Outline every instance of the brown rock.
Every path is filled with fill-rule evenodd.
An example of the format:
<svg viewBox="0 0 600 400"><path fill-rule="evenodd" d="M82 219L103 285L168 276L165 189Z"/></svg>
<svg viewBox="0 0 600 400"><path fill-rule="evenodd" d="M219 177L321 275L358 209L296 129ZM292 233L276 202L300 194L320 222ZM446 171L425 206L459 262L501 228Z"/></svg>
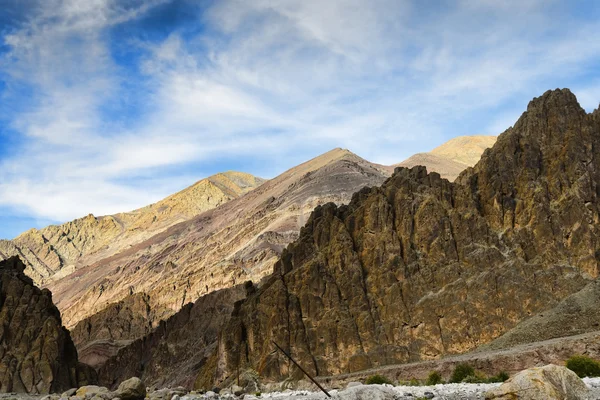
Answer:
<svg viewBox="0 0 600 400"><path fill-rule="evenodd" d="M565 367L551 364L543 367L527 369L514 376L500 386L489 391L485 395L485 400L514 400L518 399L537 400L587 400L590 394L589 390L583 381L573 372Z"/></svg>
<svg viewBox="0 0 600 400"><path fill-rule="evenodd" d="M494 339L525 318L554 305L598 276L599 232L600 159L594 149L600 148L600 122L580 108L573 94L566 90L549 91L532 101L515 126L503 133L475 167L465 170L453 184L422 167L400 168L381 187L365 188L354 195L348 207L331 204L317 207L296 240L284 251L273 275L260 289L235 307L230 323L222 332L214 371L205 369L202 376L216 376L217 383L231 379L237 369L254 368L264 377L299 376L299 372L273 352L272 339L279 343L314 375L330 375L389 364L438 358L444 355L462 353Z"/></svg>
<svg viewBox="0 0 600 400"><path fill-rule="evenodd" d="M114 392L115 397L117 397L122 400L140 400L145 398L146 394L146 388L142 381L138 377L133 377L119 384L118 389Z"/></svg>
<svg viewBox="0 0 600 400"><path fill-rule="evenodd" d="M138 376L146 385L156 387L174 387L180 385L191 388L201 367L206 364L217 346L218 334L231 314L235 302L243 298L246 292L242 286L213 292L200 298L193 304L188 304L166 321L161 321L160 325L151 333L119 350L116 355L108 359L99 370L99 382L113 389L121 380L123 376Z"/></svg>
<svg viewBox="0 0 600 400"><path fill-rule="evenodd" d="M17 256L0 262L0 392L21 392L37 394L42 393L58 392L95 380L95 373L91 368L78 362L76 350L67 330L62 325L59 310L53 305L51 293L47 290L41 290L34 286L33 281L23 273L25 266Z"/></svg>

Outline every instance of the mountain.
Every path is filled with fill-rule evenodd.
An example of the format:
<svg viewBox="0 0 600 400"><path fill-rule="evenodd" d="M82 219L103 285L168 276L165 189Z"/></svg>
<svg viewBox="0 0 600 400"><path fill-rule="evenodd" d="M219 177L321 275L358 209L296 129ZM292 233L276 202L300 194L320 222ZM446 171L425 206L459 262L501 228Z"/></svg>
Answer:
<svg viewBox="0 0 600 400"><path fill-rule="evenodd" d="M395 164L394 167L404 167L411 168L418 165L425 166L429 172L436 172L440 174L442 178L454 181L462 171L469 167L473 166L480 160L481 156L486 149L492 147L498 137L494 136L475 135L473 136L460 136L452 139L429 152L425 153L417 153L401 163Z"/></svg>
<svg viewBox="0 0 600 400"><path fill-rule="evenodd" d="M15 392L36 394L61 392L70 388L95 382L96 375L90 367L78 362L77 352L68 332L62 325L59 311L52 302L51 293L47 290L41 290L34 285L32 280L24 274L25 266L17 256L0 262L0 393Z"/></svg>
<svg viewBox="0 0 600 400"><path fill-rule="evenodd" d="M336 149L291 169L242 196L172 227L118 253L89 265L83 266L73 273L48 283L68 327L73 328L78 347L82 349L99 340L134 340L190 302L210 292L235 286L248 280L257 282L270 273L283 248L298 236L298 232L315 206L329 202L344 203L349 201L353 193L363 187L381 184L389 174L385 168L368 162L346 150ZM141 293L148 295L147 306L153 311L147 314L142 306L135 306L130 296ZM124 302L126 308L138 310L143 316L139 318L131 318L130 313L117 310L119 302ZM112 308L99 319L92 316L107 307ZM95 349L89 357L100 356L103 350ZM111 330L109 323L117 327Z"/></svg>
<svg viewBox="0 0 600 400"><path fill-rule="evenodd" d="M500 336L528 317L554 306L598 277L600 254L600 159L596 150L600 147L600 110L587 115L569 89L557 89L532 100L515 125L503 133L475 166L466 170L452 183L422 167L400 168L379 187L365 188L356 193L348 205L327 204L316 208L296 239L283 252L273 274L242 302L236 303L232 317L221 332L214 362L204 365L198 381L230 382L238 370L254 369L265 379L299 378L302 374L274 352L272 340L278 343L312 374L324 376L361 370L389 364L431 359L469 351Z"/></svg>
<svg viewBox="0 0 600 400"><path fill-rule="evenodd" d="M41 229L32 229L20 235L12 241L0 240L0 257L5 258L17 254L27 265L26 272L39 286L64 277L74 272L79 268L111 256L160 232L174 225L240 196L262 184L264 180L245 173L230 171L224 173L220 173L199 181L191 186L154 204L130 212L100 217L88 216L58 226L54 225Z"/></svg>

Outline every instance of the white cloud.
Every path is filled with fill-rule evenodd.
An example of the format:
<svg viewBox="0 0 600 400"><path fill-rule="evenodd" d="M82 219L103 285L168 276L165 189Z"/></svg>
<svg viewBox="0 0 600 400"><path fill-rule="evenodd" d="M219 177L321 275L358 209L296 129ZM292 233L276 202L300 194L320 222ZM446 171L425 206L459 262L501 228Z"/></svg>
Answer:
<svg viewBox="0 0 600 400"><path fill-rule="evenodd" d="M135 177L150 178L158 170L174 170L189 163L217 162L234 157L262 162L263 168L257 172L268 177L332 147L346 147L375 162L395 163L418 151L431 149L454 134L501 133L520 116L522 98L530 98L549 88L565 86L600 58L600 42L592 40L600 24L565 18L560 27L544 9L553 4L540 1L513 2L463 1L445 10L422 10L422 3L387 1L315 1L223 0L216 2L198 18L204 27L195 38L175 31L162 42L131 40L131 47L142 58L138 66L141 76L133 75L114 59L106 29L144 16L148 10L166 1L139 2L130 8L115 0L47 0L25 26L3 38L10 49L0 66L14 81L25 82L35 89L30 103L11 118L12 127L28 139L27 151L0 162L0 205L26 208L36 216L69 219L91 212L98 214L117 212L144 205L170 193L190 175L186 170L169 184L157 177L153 186L136 184ZM139 116L129 123L104 118L103 108L128 96L138 96ZM597 87L582 85L575 91L586 108L600 99ZM481 118L477 126L487 132L460 130L462 121ZM131 80L138 91L129 92Z"/></svg>

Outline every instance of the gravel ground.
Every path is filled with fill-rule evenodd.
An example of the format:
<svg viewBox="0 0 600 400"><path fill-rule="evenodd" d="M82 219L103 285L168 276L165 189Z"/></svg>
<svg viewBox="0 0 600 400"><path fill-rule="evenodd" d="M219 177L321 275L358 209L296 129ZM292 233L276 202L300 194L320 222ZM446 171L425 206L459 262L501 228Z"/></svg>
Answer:
<svg viewBox="0 0 600 400"><path fill-rule="evenodd" d="M501 384L472 384L460 383L458 384L441 384L433 386L403 386L381 385L359 385L340 390L331 390L330 393L333 399L344 400L385 400L389 399L402 400L411 400L427 398L437 400L483 400L486 391ZM274 399L279 400L324 400L328 398L323 393L310 391L293 391L289 390L284 392L263 393L259 396L245 395L244 400ZM600 378L583 378L584 382L591 390L591 397L587 400L600 400ZM44 396L8 393L1 393L0 400L44 400ZM239 399L232 395L216 396L209 396L198 394L189 394L180 397L180 400L221 399Z"/></svg>

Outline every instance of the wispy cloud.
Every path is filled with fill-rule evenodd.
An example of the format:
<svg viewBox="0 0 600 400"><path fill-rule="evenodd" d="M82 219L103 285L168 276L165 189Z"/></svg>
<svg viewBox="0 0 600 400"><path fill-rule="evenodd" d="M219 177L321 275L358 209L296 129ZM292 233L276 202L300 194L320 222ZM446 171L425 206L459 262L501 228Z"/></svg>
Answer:
<svg viewBox="0 0 600 400"><path fill-rule="evenodd" d="M373 1L255 1L223 0L201 7L186 0L142 1L92 0L44 0L24 11L24 22L4 34L4 53L0 53L1 99L9 105L1 114L0 130L20 137L20 151L0 159L0 205L32 217L66 220L91 212L101 214L122 211L149 203L211 172L223 169L243 169L268 177L333 147L346 147L375 162L395 163L418 151L426 151L454 135L481 133L497 134L509 126L531 98L550 88L572 86L586 108L598 100L597 80L587 83L600 61L600 43L593 38L600 27L598 7L587 4L540 1L469 1L425 7L421 2ZM165 20L176 11L186 15L186 20Z"/></svg>

